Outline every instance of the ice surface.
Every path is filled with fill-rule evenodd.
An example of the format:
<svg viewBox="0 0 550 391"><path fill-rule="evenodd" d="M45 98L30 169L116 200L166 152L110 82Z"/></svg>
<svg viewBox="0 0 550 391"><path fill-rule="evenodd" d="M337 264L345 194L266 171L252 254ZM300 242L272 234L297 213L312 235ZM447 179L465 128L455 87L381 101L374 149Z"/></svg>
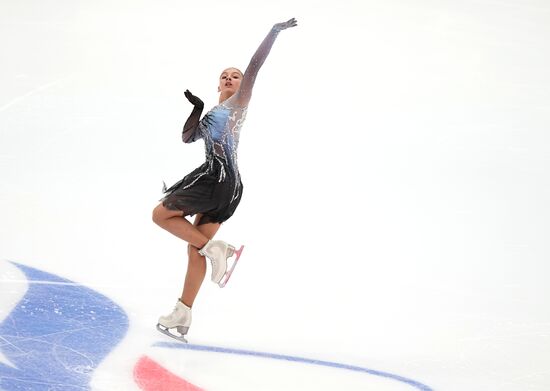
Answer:
<svg viewBox="0 0 550 391"><path fill-rule="evenodd" d="M194 308L194 321L188 336L191 344L314 359L375 370L414 380L434 390L547 391L550 387L549 223L550 219L550 77L550 6L544 1L370 1L238 2L202 1L198 4L175 1L1 1L0 5L0 268L0 325L5 328L27 298L29 281L11 261L58 277L54 284L38 284L59 297L77 287L110 300L128 318L128 329L99 361L88 360L94 349L69 355L65 342L53 343L62 358L55 368L77 368L91 390L139 390L135 367L143 356L206 390L286 389L415 389L409 384L360 373L281 360L161 347L164 336L154 330L158 316L167 312L180 292L186 266L186 246L151 223L151 212L161 195L162 181L173 182L203 162L202 144L183 145L180 130L191 108L182 93L189 88L210 107L217 103L217 77L228 65L243 68L272 23L296 17L300 26L281 34L260 73L240 140L239 162L245 191L237 213L218 233L218 238L247 247L226 289L205 282ZM0 334L0 389L17 365ZM69 319L60 299L51 299L49 316ZM39 363L42 353L29 346L23 353Z"/></svg>

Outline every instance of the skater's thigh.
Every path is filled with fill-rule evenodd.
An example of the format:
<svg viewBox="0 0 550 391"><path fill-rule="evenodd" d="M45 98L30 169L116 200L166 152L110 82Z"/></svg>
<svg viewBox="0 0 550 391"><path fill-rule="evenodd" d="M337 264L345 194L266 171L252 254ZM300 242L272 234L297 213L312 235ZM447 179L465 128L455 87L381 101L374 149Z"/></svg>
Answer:
<svg viewBox="0 0 550 391"><path fill-rule="evenodd" d="M161 203L154 208L153 213L153 220L156 221L160 221L168 219L176 216L181 217L183 216L183 212L178 210L171 210L167 208Z"/></svg>

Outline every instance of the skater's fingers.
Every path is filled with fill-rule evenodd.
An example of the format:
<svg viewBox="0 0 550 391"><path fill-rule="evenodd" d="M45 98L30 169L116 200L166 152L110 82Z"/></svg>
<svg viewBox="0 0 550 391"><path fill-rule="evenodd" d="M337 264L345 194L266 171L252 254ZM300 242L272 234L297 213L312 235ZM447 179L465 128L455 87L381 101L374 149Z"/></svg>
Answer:
<svg viewBox="0 0 550 391"><path fill-rule="evenodd" d="M188 90L187 89L184 93L185 97L192 103L193 103L193 99L195 98L192 93Z"/></svg>

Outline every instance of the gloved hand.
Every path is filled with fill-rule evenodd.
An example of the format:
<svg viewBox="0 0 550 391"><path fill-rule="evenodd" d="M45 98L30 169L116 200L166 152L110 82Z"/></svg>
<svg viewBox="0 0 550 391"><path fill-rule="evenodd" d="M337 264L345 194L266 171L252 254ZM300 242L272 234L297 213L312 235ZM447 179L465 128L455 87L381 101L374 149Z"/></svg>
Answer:
<svg viewBox="0 0 550 391"><path fill-rule="evenodd" d="M201 109L204 108L204 103L201 99L196 96L195 96L188 90L187 89L184 93L185 96L189 101L192 104L196 107Z"/></svg>
<svg viewBox="0 0 550 391"><path fill-rule="evenodd" d="M297 26L297 22L295 18L292 18L286 22L274 24L273 29L279 32L280 31L293 27Z"/></svg>

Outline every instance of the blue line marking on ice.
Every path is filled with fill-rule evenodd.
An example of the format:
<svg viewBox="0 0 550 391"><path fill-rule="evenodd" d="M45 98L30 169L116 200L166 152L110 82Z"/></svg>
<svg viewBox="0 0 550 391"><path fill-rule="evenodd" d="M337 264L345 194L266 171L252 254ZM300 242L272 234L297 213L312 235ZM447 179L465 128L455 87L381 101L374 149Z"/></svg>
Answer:
<svg viewBox="0 0 550 391"><path fill-rule="evenodd" d="M89 383L93 372L98 365L124 336L128 328L128 319L124 311L108 298L91 289L51 274L19 264L14 264L25 273L29 287L24 297L0 325L0 351L16 368L0 363L0 389L13 391L26 390L41 391L52 390L59 391L90 390Z"/></svg>
<svg viewBox="0 0 550 391"><path fill-rule="evenodd" d="M397 381L411 386L423 391L433 391L433 389L417 381L393 374L357 366L350 365L334 362L318 360L286 355L237 349L201 345L178 343L158 342L153 346L175 349L180 349L230 354L256 357L302 363L306 364L329 367L360 372Z"/></svg>

